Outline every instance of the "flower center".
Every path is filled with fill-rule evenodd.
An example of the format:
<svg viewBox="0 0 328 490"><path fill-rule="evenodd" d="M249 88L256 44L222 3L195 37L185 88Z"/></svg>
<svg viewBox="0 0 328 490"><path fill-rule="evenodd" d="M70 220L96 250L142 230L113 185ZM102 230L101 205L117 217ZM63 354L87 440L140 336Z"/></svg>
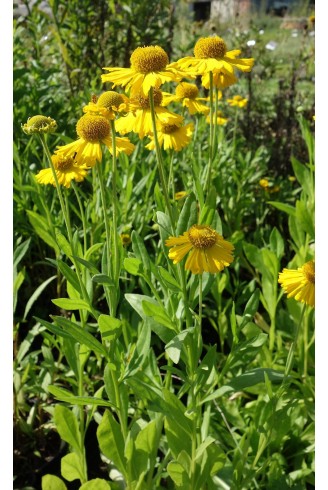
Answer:
<svg viewBox="0 0 328 490"><path fill-rule="evenodd" d="M55 169L63 172L67 170L71 169L74 164L74 157L67 157L59 155L54 155L53 154L52 159Z"/></svg>
<svg viewBox="0 0 328 490"><path fill-rule="evenodd" d="M157 46L150 46L146 47L140 47L135 50L132 54L130 58L131 66L137 72L145 74L153 72L163 71L166 67L169 61L168 55L166 53L161 47Z"/></svg>
<svg viewBox="0 0 328 490"><path fill-rule="evenodd" d="M161 132L165 134L170 134L175 132L179 127L177 125L171 124L161 124Z"/></svg>
<svg viewBox="0 0 328 490"><path fill-rule="evenodd" d="M117 109L124 101L122 95L114 91L107 91L100 95L97 104L108 109L110 109L113 107Z"/></svg>
<svg viewBox="0 0 328 490"><path fill-rule="evenodd" d="M315 284L315 264L313 260L308 262L303 266L303 273L306 278L310 283Z"/></svg>
<svg viewBox="0 0 328 490"><path fill-rule="evenodd" d="M78 136L88 142L95 143L109 136L110 132L110 124L108 120L103 116L86 114L80 118L76 125L76 129Z"/></svg>
<svg viewBox="0 0 328 490"><path fill-rule="evenodd" d="M148 109L150 106L149 98L142 95L142 93L139 93L135 98L139 106L143 109ZM155 106L160 106L163 98L162 93L161 91L157 89L153 89L154 103Z"/></svg>
<svg viewBox="0 0 328 490"><path fill-rule="evenodd" d="M208 226L204 225L193 225L190 229L188 233L189 240L195 248L203 249L207 249L212 247L216 243L216 239L217 239L215 230L214 230Z"/></svg>
<svg viewBox="0 0 328 490"><path fill-rule="evenodd" d="M213 58L220 59L225 56L227 50L226 45L222 38L217 36L213 37L200 38L196 43L194 50L194 57L204 59L207 58Z"/></svg>
<svg viewBox="0 0 328 490"><path fill-rule="evenodd" d="M181 82L176 88L176 95L179 97L194 99L198 96L198 89L196 85L189 83L185 82Z"/></svg>
<svg viewBox="0 0 328 490"><path fill-rule="evenodd" d="M40 133L50 133L55 131L57 127L56 121L50 117L39 115L30 117L27 122L22 126L23 131L27 134Z"/></svg>

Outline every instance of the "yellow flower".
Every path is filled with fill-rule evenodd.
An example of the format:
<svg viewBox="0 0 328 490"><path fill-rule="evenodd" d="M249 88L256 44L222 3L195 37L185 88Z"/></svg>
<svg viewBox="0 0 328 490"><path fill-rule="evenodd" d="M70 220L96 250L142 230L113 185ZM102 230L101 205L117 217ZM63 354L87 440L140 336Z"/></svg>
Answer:
<svg viewBox="0 0 328 490"><path fill-rule="evenodd" d="M210 72L234 75L234 69L238 69L244 72L250 72L254 63L254 58L243 58L237 59L237 57L241 51L239 50L228 51L224 40L218 36L214 36L212 37L203 37L198 40L194 48L194 57L190 56L181 59L176 62L171 64L171 66L184 70L190 75L203 75Z"/></svg>
<svg viewBox="0 0 328 490"><path fill-rule="evenodd" d="M123 246L127 246L131 243L132 239L131 241L131 236L129 234L125 233L121 233L120 236L121 241Z"/></svg>
<svg viewBox="0 0 328 490"><path fill-rule="evenodd" d="M235 75L230 73L226 73L221 71L222 72L217 72L213 73L213 85L219 89L221 90L230 86L236 83L237 83L237 78ZM210 87L210 77L209 73L206 73L202 76L201 81L202 85L207 89L211 88Z"/></svg>
<svg viewBox="0 0 328 490"><path fill-rule="evenodd" d="M234 98L228 99L227 100L228 104L232 107L244 108L247 104L248 103L248 99L244 98L243 97L239 95L236 95L232 97Z"/></svg>
<svg viewBox="0 0 328 490"><path fill-rule="evenodd" d="M180 127L174 124L168 124L160 123L157 129L157 137L159 145L164 147L164 150L173 149L176 151L179 151L187 145L188 145L191 139L193 130L194 127L192 123ZM151 142L145 146L150 150L155 150L155 141L151 136Z"/></svg>
<svg viewBox="0 0 328 490"><path fill-rule="evenodd" d="M189 192L183 191L178 191L180 192L176 192L174 196L175 201L176 200L179 200L185 197L188 193Z"/></svg>
<svg viewBox="0 0 328 490"><path fill-rule="evenodd" d="M94 115L87 113L78 120L76 127L76 129L79 139L66 145L57 147L55 153L61 156L71 157L75 155L76 162L79 164L85 164L91 167L95 165L97 161L101 162L102 156L101 143L105 144L111 153L113 153L110 123L107 118L101 115ZM132 153L134 146L127 138L122 138L116 137L116 153L124 152L128 155Z"/></svg>
<svg viewBox="0 0 328 490"><path fill-rule="evenodd" d="M125 134L132 131L138 134L140 138L153 133L152 119L149 98L140 92L130 99L129 106L129 113L125 116L122 117L115 122L115 127L118 132L122 134ZM179 125L183 122L183 117L169 111L161 105L163 98L161 90L154 89L154 103L157 120L161 123L166 124L174 124Z"/></svg>
<svg viewBox="0 0 328 490"><path fill-rule="evenodd" d="M141 91L146 96L149 92L151 87L155 88L159 88L163 83L171 81L180 81L184 75L179 69L169 66L169 59L167 54L160 46L147 46L139 47L134 50L130 58L130 68L110 67L102 68L110 72L101 76L102 82L112 82L114 87L118 85L123 87L127 90L131 90L131 94Z"/></svg>
<svg viewBox="0 0 328 490"><path fill-rule="evenodd" d="M260 179L259 184L262 188L267 189L268 189L269 185L270 185L268 180L264 178L262 179Z"/></svg>
<svg viewBox="0 0 328 490"><path fill-rule="evenodd" d="M37 115L28 119L27 123L22 126L22 130L28 135L37 133L42 134L47 133L51 133L55 131L57 127L56 121L50 117L45 116L41 115Z"/></svg>
<svg viewBox="0 0 328 490"><path fill-rule="evenodd" d="M284 268L282 272L280 272L278 281L281 285L287 295L287 298L294 298L298 301L309 305L313 307L315 302L315 264L314 259L306 263L301 267L296 270L294 269L288 269Z"/></svg>
<svg viewBox="0 0 328 490"><path fill-rule="evenodd" d="M171 237L165 241L165 245L171 248L168 255L175 265L182 260L189 253L188 257L185 264L185 269L190 271L194 274L200 274L204 272L216 273L221 271L233 261L233 254L234 246L209 226L205 225L193 225L189 230L178 237Z"/></svg>
<svg viewBox="0 0 328 490"><path fill-rule="evenodd" d="M190 114L193 115L196 113L202 113L206 114L210 111L209 107L198 101L209 100L205 97L202 98L198 97L198 87L194 84L189 83L185 82L181 82L176 88L176 93L174 95L167 93L163 93L163 105L165 106L172 102L182 102L183 107L187 107Z"/></svg>
<svg viewBox="0 0 328 490"><path fill-rule="evenodd" d="M275 186L269 187L268 191L270 192L268 193L273 193L278 192L280 191L280 187L277 185L273 185Z"/></svg>
<svg viewBox="0 0 328 490"><path fill-rule="evenodd" d="M228 120L228 118L224 118L222 113L221 111L217 111L217 124L219 125L223 125L227 124ZM206 121L206 122L210 124L210 116L207 116ZM214 119L214 114L213 116L213 121Z"/></svg>
<svg viewBox="0 0 328 490"><path fill-rule="evenodd" d="M87 168L83 166L78 166L75 161L73 157L67 157L56 155L52 155L51 159L54 167L57 178L59 184L69 188L73 179L79 182L83 181L87 173ZM41 170L36 176L37 183L44 184L49 184L56 185L52 170L51 168Z"/></svg>
<svg viewBox="0 0 328 490"><path fill-rule="evenodd" d="M99 96L99 98L95 97L88 105L83 108L83 112L88 113L94 115L101 115L111 120L115 119L116 115L127 110L128 98L124 94L120 94L114 91L106 91Z"/></svg>
<svg viewBox="0 0 328 490"><path fill-rule="evenodd" d="M288 176L288 180L291 182L292 182L296 181L296 177L294 176Z"/></svg>

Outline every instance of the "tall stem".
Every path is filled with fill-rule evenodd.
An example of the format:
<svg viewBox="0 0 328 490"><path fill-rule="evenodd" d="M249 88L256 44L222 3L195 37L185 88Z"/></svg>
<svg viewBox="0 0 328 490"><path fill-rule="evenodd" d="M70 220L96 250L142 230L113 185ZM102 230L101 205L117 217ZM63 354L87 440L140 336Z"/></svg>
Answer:
<svg viewBox="0 0 328 490"><path fill-rule="evenodd" d="M158 167L159 174L164 196L165 201L166 205L168 211L172 229L172 233L175 228L175 222L171 205L168 192L166 179L161 150L158 140L157 134L156 123L156 116L155 109L153 88L151 87L149 94L149 99L150 107L152 122L153 135L155 144L156 155Z"/></svg>
<svg viewBox="0 0 328 490"><path fill-rule="evenodd" d="M213 105L213 74L214 73L210 72L210 108L210 126L209 149L209 158L207 178L206 187L206 197L209 193L211 182L211 177L213 161L214 145L214 125L215 109Z"/></svg>
<svg viewBox="0 0 328 490"><path fill-rule="evenodd" d="M116 139L114 119L110 121L111 126L112 144L113 151L112 162L112 219L113 223L112 227L113 233L114 255L114 264L113 277L116 289L118 290L119 284L120 265L119 254L119 247L117 227L117 221L118 223L117 215L118 217L117 208L117 167L116 144Z"/></svg>

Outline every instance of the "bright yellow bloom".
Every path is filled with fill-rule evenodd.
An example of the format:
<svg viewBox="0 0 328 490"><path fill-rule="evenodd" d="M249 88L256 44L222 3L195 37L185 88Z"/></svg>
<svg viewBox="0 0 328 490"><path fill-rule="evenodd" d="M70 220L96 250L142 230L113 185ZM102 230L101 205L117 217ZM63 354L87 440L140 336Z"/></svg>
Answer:
<svg viewBox="0 0 328 490"><path fill-rule="evenodd" d="M196 113L202 113L206 114L210 111L209 107L198 101L206 101L208 100L207 96L202 98L198 97L198 87L194 84L189 83L185 82L181 82L176 88L175 94L163 93L163 106L167 106L170 102L182 102L183 107L187 107L190 114L193 115Z"/></svg>
<svg viewBox="0 0 328 490"><path fill-rule="evenodd" d="M57 124L55 120L50 117L45 116L41 115L37 115L28 119L27 123L22 125L22 129L25 133L29 135L37 133L41 134L50 133L54 132L57 128Z"/></svg>
<svg viewBox="0 0 328 490"><path fill-rule="evenodd" d="M284 268L282 272L280 272L278 281L281 285L287 295L287 298L294 298L298 301L304 303L313 307L315 302L315 263L313 259L296 270L294 269L288 269Z"/></svg>
<svg viewBox="0 0 328 490"><path fill-rule="evenodd" d="M205 37L198 40L194 48L194 57L190 56L181 59L176 62L171 64L171 66L184 70L191 75L203 75L210 72L234 75L234 69L238 69L244 72L250 72L254 63L254 58L237 58L241 51L237 50L228 51L225 43L223 39L217 36L212 37Z"/></svg>
<svg viewBox="0 0 328 490"><path fill-rule="evenodd" d="M141 92L147 96L151 88L159 88L163 83L173 81L180 81L185 75L178 69L170 66L167 53L160 46L147 46L145 47L139 47L134 50L130 58L131 68L109 67L102 68L110 72L101 76L103 83L108 82L112 82L114 87L118 85L123 87L127 90L131 90L131 95Z"/></svg>
<svg viewBox="0 0 328 490"><path fill-rule="evenodd" d="M230 86L234 84L238 81L236 76L234 74L222 72L216 72L214 73L213 74L213 85L216 87L221 90ZM207 89L211 88L210 87L210 73L206 73L202 76L201 81L202 85Z"/></svg>
<svg viewBox="0 0 328 490"><path fill-rule="evenodd" d="M176 192L174 196L175 201L176 200L179 200L185 197L188 193L189 192L183 191L178 191L180 192Z"/></svg>
<svg viewBox="0 0 328 490"><path fill-rule="evenodd" d="M264 178L262 179L260 179L259 184L262 188L267 189L268 189L269 185L270 185L268 180Z"/></svg>
<svg viewBox="0 0 328 490"><path fill-rule="evenodd" d="M144 96L140 91L139 94L135 94L130 100L128 108L129 112L127 115L122 117L115 122L115 127L118 132L122 134L125 134L132 131L138 134L140 138L153 133L152 119L149 98L148 96ZM163 98L161 90L154 89L154 107L158 123L182 125L183 116L172 113L162 106L162 102Z"/></svg>
<svg viewBox="0 0 328 490"><path fill-rule="evenodd" d="M78 164L85 164L91 167L102 160L102 156L101 143L105 144L112 155L113 152L110 123L107 118L101 115L94 115L87 113L78 120L76 128L79 139L66 145L57 147L56 154L61 156L72 157L75 155L75 159ZM116 154L123 152L129 155L133 152L134 146L127 138L122 138L116 137Z"/></svg>
<svg viewBox="0 0 328 490"><path fill-rule="evenodd" d="M78 166L75 161L73 157L67 157L56 155L52 155L51 159L54 167L57 178L59 184L69 188L73 179L79 182L83 181L87 173L87 168L83 166ZM44 184L49 184L56 185L52 170L51 168L41 170L36 176L37 183Z"/></svg>
<svg viewBox="0 0 328 490"><path fill-rule="evenodd" d="M232 107L244 108L247 104L248 103L248 99L241 97L243 96L238 95L234 95L233 98L229 99L227 99L228 104Z"/></svg>
<svg viewBox="0 0 328 490"><path fill-rule="evenodd" d="M93 115L101 115L109 119L113 120L118 113L122 113L127 111L128 99L124 94L120 94L114 91L106 91L99 96L99 98L95 97L88 105L83 108L83 112L92 114Z"/></svg>
<svg viewBox="0 0 328 490"><path fill-rule="evenodd" d="M121 241L123 246L127 246L131 243L132 239L131 241L131 236L129 234L125 233L121 233L120 236Z"/></svg>
<svg viewBox="0 0 328 490"><path fill-rule="evenodd" d="M221 111L217 111L217 125L223 125L227 124L228 120L228 118L223 117L223 115ZM206 121L206 122L210 124L210 116L207 116ZM213 123L214 121L214 113L213 115Z"/></svg>
<svg viewBox="0 0 328 490"><path fill-rule="evenodd" d="M194 127L192 123L186 125L181 127L174 124L166 124L160 123L157 129L157 137L159 145L164 147L164 150L173 149L176 151L179 151L187 145L188 145L191 140L193 129ZM152 136L151 138L151 142L145 147L150 150L155 150L155 142Z"/></svg>
<svg viewBox="0 0 328 490"><path fill-rule="evenodd" d="M168 255L170 259L172 259L174 264L179 263L189 253L188 257L185 264L185 269L190 271L194 274L200 274L204 272L215 273L219 272L232 263L234 246L209 226L205 225L193 225L189 230L178 237L171 237L165 241L165 245L171 248Z"/></svg>

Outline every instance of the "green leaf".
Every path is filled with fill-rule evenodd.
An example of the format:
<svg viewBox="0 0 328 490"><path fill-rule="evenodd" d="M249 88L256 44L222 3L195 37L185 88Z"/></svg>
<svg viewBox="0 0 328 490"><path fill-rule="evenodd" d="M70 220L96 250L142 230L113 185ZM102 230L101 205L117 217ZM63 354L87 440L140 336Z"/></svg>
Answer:
<svg viewBox="0 0 328 490"><path fill-rule="evenodd" d="M188 328L190 329L185 329L185 330L174 337L165 347L165 349L168 355L172 361L176 364L178 363L180 359L181 351L186 342L185 341L186 337L190 335L193 330L194 332L194 328Z"/></svg>
<svg viewBox="0 0 328 490"><path fill-rule="evenodd" d="M72 337L80 343L85 345L95 352L100 354L108 358L108 353L105 347L91 334L80 326L76 324L65 318L57 316L53 316L54 323L60 327Z"/></svg>
<svg viewBox="0 0 328 490"><path fill-rule="evenodd" d="M84 405L100 406L111 407L115 407L115 405L107 400L103 400L102 398L82 396L76 396L71 393L67 390L53 385L48 385L48 391L58 399L67 403L71 405L86 406Z"/></svg>
<svg viewBox="0 0 328 490"><path fill-rule="evenodd" d="M78 479L82 482L85 477L83 469L82 461L80 460L84 457L81 454L80 458L77 453L70 453L66 455L61 459L61 473L64 478L69 481L73 481Z"/></svg>
<svg viewBox="0 0 328 490"><path fill-rule="evenodd" d="M277 229L278 228L274 227L270 235L270 247L277 257L280 260L284 254L284 241L281 235Z"/></svg>
<svg viewBox="0 0 328 490"><path fill-rule="evenodd" d="M313 211L308 208L307 204L303 201L297 201L296 204L296 217L298 221L299 225L305 232L309 234L311 239L313 239L315 235L314 224L314 218Z"/></svg>
<svg viewBox="0 0 328 490"><path fill-rule="evenodd" d="M60 254L60 250L55 240L52 236L49 231L49 226L46 220L40 215L30 210L26 210L30 222L35 231L40 238L48 245L55 250L56 255Z"/></svg>
<svg viewBox="0 0 328 490"><path fill-rule="evenodd" d="M94 274L96 275L92 276L92 281L94 282L102 285L106 285L112 287L114 286L114 282L108 275L104 274Z"/></svg>
<svg viewBox="0 0 328 490"><path fill-rule="evenodd" d="M72 285L75 290L81 294L81 290L79 281L76 272L71 269L66 263L61 260L57 260L57 265L59 269L68 282Z"/></svg>
<svg viewBox="0 0 328 490"><path fill-rule="evenodd" d="M166 313L164 309L159 305L152 302L148 302L147 300L143 300L142 305L145 315L154 318L154 320L162 325L166 326L166 327L175 331L176 329L175 325L173 323L170 318Z"/></svg>
<svg viewBox="0 0 328 490"><path fill-rule="evenodd" d="M130 257L124 259L124 267L127 272L135 276L140 276L144 275L144 270L143 266L142 261L136 258Z"/></svg>
<svg viewBox="0 0 328 490"><path fill-rule="evenodd" d="M23 318L23 322L26 318L26 317L34 303L38 298L51 281L58 277L55 275L46 280L37 288L29 299L26 305Z"/></svg>
<svg viewBox="0 0 328 490"><path fill-rule="evenodd" d="M182 209L180 213L176 229L176 234L177 236L181 235L191 227L192 225L197 223L197 205L195 195L191 192L187 197L185 201Z"/></svg>
<svg viewBox="0 0 328 490"><path fill-rule="evenodd" d="M156 443L157 433L157 429L156 420L153 420L146 425L138 434L135 440L135 452L134 457L136 465L138 469L138 474L142 473L148 469L148 462L151 458L152 462L154 462L156 458L157 450Z"/></svg>
<svg viewBox="0 0 328 490"><path fill-rule="evenodd" d="M68 408L62 405L56 405L54 411L54 421L58 432L61 438L69 444L73 448L79 453L81 452L81 440L78 421L73 412Z"/></svg>
<svg viewBox="0 0 328 490"><path fill-rule="evenodd" d="M199 222L200 224L204 224L210 226L212 223L216 210L216 206L217 192L214 186L212 186L208 195L205 202L200 215Z"/></svg>
<svg viewBox="0 0 328 490"><path fill-rule="evenodd" d="M146 271L150 272L151 268L151 262L146 248L144 242L135 230L134 230L131 235L132 244L132 248L136 258L140 260L145 271Z"/></svg>
<svg viewBox="0 0 328 490"><path fill-rule="evenodd" d="M293 156L291 156L291 161L295 176L298 181L301 185L306 195L312 198L313 197L313 193L314 191L311 185L311 177L309 168L305 165L300 162Z"/></svg>
<svg viewBox="0 0 328 490"><path fill-rule="evenodd" d="M231 379L228 383L216 390L210 395L203 399L201 403L207 402L222 396L227 393L241 391L245 389L256 385L260 383L265 383L265 374L272 383L282 383L284 377L284 373L270 368L257 368L250 371L244 373L236 377Z"/></svg>
<svg viewBox="0 0 328 490"><path fill-rule="evenodd" d="M110 490L111 488L110 484L106 480L98 478L90 480L82 485L79 489L80 490Z"/></svg>
<svg viewBox="0 0 328 490"><path fill-rule="evenodd" d="M146 299L147 304L150 303L157 305L157 301L153 298L145 295L134 294L126 293L125 298L140 316L144 320L145 320L152 330L158 335L161 340L165 343L169 342L175 335L175 331L158 323L154 318L146 315L144 311L143 304Z"/></svg>
<svg viewBox="0 0 328 490"><path fill-rule="evenodd" d="M190 485L190 480L188 474L180 463L176 461L171 461L167 466L167 471L169 475L172 479L175 484L178 488L180 487L189 488L188 485Z"/></svg>
<svg viewBox="0 0 328 490"><path fill-rule="evenodd" d="M29 247L31 240L31 238L30 238L25 241L17 246L14 251L13 256L13 267L16 268L19 263L22 259L26 253Z"/></svg>
<svg viewBox="0 0 328 490"><path fill-rule="evenodd" d="M165 407L166 412L165 423L165 432L169 446L175 458L177 458L179 453L184 450L189 456L191 455L192 439L192 421L185 416L186 408L182 403L174 394L169 392L167 389L163 388L163 393L166 404Z"/></svg>
<svg viewBox="0 0 328 490"><path fill-rule="evenodd" d="M110 316L111 315L104 315L104 314L99 316L98 321L99 328L101 333L102 339L108 340L112 340L119 337L120 334L122 329L121 326L122 322L120 320Z"/></svg>
<svg viewBox="0 0 328 490"><path fill-rule="evenodd" d="M166 269L161 266L158 266L159 273L165 284L172 292L176 292L177 293L181 291L181 288L179 284L176 280Z"/></svg>
<svg viewBox="0 0 328 490"><path fill-rule="evenodd" d="M64 254L69 257L72 257L72 249L70 244L64 235L57 229L55 231L56 240L59 246L59 247Z"/></svg>
<svg viewBox="0 0 328 490"><path fill-rule="evenodd" d="M279 210L280 210L290 215L295 217L296 215L296 211L295 207L291 206L291 205L280 202L272 201L267 201L267 202Z"/></svg>
<svg viewBox="0 0 328 490"><path fill-rule="evenodd" d="M67 488L64 482L58 477L54 475L49 474L42 476L42 481L41 486L42 484L42 490L67 490Z"/></svg>
<svg viewBox="0 0 328 490"><path fill-rule="evenodd" d="M254 267L260 271L262 271L264 267L263 264L262 254L260 249L254 245L246 242L243 244L243 248L247 259Z"/></svg>
<svg viewBox="0 0 328 490"><path fill-rule="evenodd" d="M243 316L242 321L239 327L240 330L243 329L246 324L252 320L254 316L258 309L260 294L260 293L259 289L256 289L248 301L245 308Z"/></svg>
<svg viewBox="0 0 328 490"><path fill-rule="evenodd" d="M131 358L127 366L123 376L123 379L130 377L135 373L141 369L148 354L150 346L151 334L151 330L149 325L146 323L140 326L138 334L138 339Z"/></svg>
<svg viewBox="0 0 328 490"><path fill-rule="evenodd" d="M126 470L127 466L127 462L124 453L124 448L125 444L120 425L115 420L112 414L107 410L106 410L98 427L97 432L97 436L100 448L103 453L108 459L112 460L117 468L126 478L127 474Z"/></svg>
<svg viewBox="0 0 328 490"><path fill-rule="evenodd" d="M51 300L55 305L63 309L68 311L75 310L82 310L84 309L90 312L92 311L92 310L89 305L85 300L79 299L62 298L59 298Z"/></svg>

